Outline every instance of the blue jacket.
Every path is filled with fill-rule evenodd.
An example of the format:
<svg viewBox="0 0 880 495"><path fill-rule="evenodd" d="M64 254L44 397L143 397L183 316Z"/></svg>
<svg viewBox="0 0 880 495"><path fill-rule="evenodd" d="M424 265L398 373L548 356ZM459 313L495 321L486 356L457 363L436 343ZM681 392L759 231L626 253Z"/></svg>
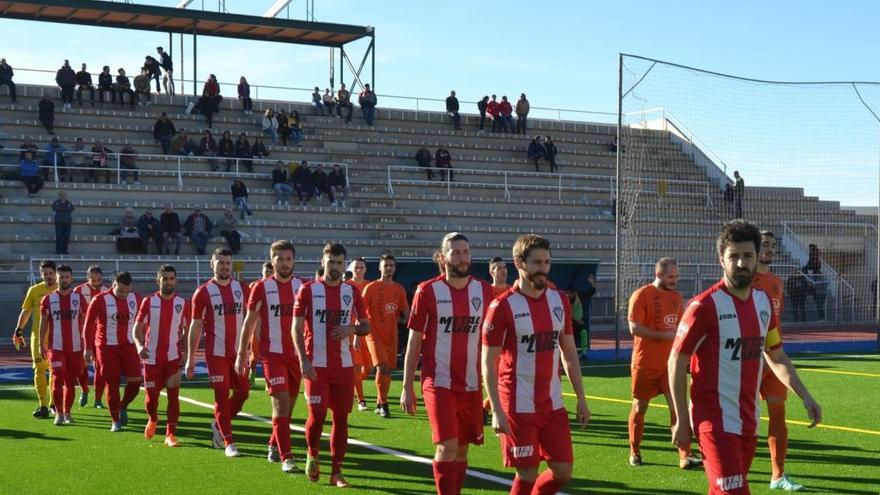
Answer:
<svg viewBox="0 0 880 495"><path fill-rule="evenodd" d="M23 159L20 162L20 175L23 177L36 177L38 174L40 166L36 160L27 161Z"/></svg>

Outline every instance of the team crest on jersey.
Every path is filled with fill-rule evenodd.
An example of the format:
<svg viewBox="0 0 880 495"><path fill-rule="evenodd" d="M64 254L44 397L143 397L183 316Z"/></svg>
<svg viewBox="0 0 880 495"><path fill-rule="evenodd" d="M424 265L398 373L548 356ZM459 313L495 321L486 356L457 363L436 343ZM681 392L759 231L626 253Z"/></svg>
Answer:
<svg viewBox="0 0 880 495"><path fill-rule="evenodd" d="M128 305L131 311L134 311L135 309L135 302L133 301L129 301Z"/></svg>
<svg viewBox="0 0 880 495"><path fill-rule="evenodd" d="M75 308L78 306L78 301L76 298L72 298L74 299L71 299L71 305L74 309Z"/></svg>
<svg viewBox="0 0 880 495"><path fill-rule="evenodd" d="M386 303L384 307L384 311L387 313L393 313L397 312L398 306L394 303Z"/></svg>
<svg viewBox="0 0 880 495"><path fill-rule="evenodd" d="M242 298L241 297L241 291L237 290L234 290L234 295L236 299Z"/></svg>
<svg viewBox="0 0 880 495"><path fill-rule="evenodd" d="M182 305L180 304L176 304L175 307L175 311L176 313L180 313L182 309Z"/></svg>
<svg viewBox="0 0 880 495"><path fill-rule="evenodd" d="M759 315L762 325L762 326L767 327L769 320L770 316L769 312L765 311L762 310Z"/></svg>
<svg viewBox="0 0 880 495"><path fill-rule="evenodd" d="M678 336L682 336L688 333L689 329L689 325L688 324L684 322L680 322L677 329L677 334Z"/></svg>
<svg viewBox="0 0 880 495"><path fill-rule="evenodd" d="M564 315L564 311L562 307L557 306L552 309L553 314L557 320L557 321L562 322L563 320Z"/></svg>
<svg viewBox="0 0 880 495"><path fill-rule="evenodd" d="M475 297L471 299L471 303L475 311L479 311L481 307L482 303L482 299L478 297Z"/></svg>
<svg viewBox="0 0 880 495"><path fill-rule="evenodd" d="M342 299L345 305L349 305L351 303L351 299L352 299L350 295L344 295L343 294Z"/></svg>

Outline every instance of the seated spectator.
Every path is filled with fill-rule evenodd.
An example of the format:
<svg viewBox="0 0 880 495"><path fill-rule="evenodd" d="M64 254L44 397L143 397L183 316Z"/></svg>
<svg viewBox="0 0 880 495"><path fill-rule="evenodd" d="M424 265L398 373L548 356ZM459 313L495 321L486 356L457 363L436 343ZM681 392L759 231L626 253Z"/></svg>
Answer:
<svg viewBox="0 0 880 495"><path fill-rule="evenodd" d="M294 144L301 148L304 135L302 129L302 123L298 111L294 110L292 114L288 118L288 123L290 131L290 137Z"/></svg>
<svg viewBox="0 0 880 495"><path fill-rule="evenodd" d="M181 129L171 142L170 149L172 154L182 156L193 156L196 151L196 147L194 141L190 139L185 129Z"/></svg>
<svg viewBox="0 0 880 495"><path fill-rule="evenodd" d="M123 215L120 220L119 227L119 233L116 240L117 252L124 254L139 254L143 252L143 248L138 230L138 220L135 216L133 208L127 207Z"/></svg>
<svg viewBox="0 0 880 495"><path fill-rule="evenodd" d="M277 126L277 132L280 137L281 135L282 145L287 147L287 142L290 137L289 121L285 110L282 110L276 114Z"/></svg>
<svg viewBox="0 0 880 495"><path fill-rule="evenodd" d="M541 141L543 138L539 135L534 137L528 146L527 153L528 159L534 162L536 171L540 171L539 166L539 161L545 157L545 151L543 145Z"/></svg>
<svg viewBox="0 0 880 495"><path fill-rule="evenodd" d="M517 117L516 133L525 135L527 132L527 117L530 110L530 104L523 92L516 104L515 110Z"/></svg>
<svg viewBox="0 0 880 495"><path fill-rule="evenodd" d="M163 239L164 253L170 255L170 244L172 240L175 242L174 254L179 256L179 250L182 239L181 226L179 216L173 210L173 205L168 204L160 217L160 231Z"/></svg>
<svg viewBox="0 0 880 495"><path fill-rule="evenodd" d="M89 93L90 101L90 105L94 107L95 88L93 85L91 74L86 69L86 65L84 62L81 66L81 70L75 74L76 86L77 84L76 93L77 102L79 106L82 106L82 94L83 90L87 90Z"/></svg>
<svg viewBox="0 0 880 495"><path fill-rule="evenodd" d="M352 110L353 110L352 104L350 100L351 96L344 83L342 83L337 93L337 116L341 118L343 109L347 109L346 121L347 125L351 123Z"/></svg>
<svg viewBox="0 0 880 495"><path fill-rule="evenodd" d="M231 139L231 135L229 131L224 131L221 139L218 144L218 156L226 158L226 172L230 172L233 165L235 165L235 142Z"/></svg>
<svg viewBox="0 0 880 495"><path fill-rule="evenodd" d="M480 124L478 132L482 132L484 128L485 121L487 117L489 98L488 96L484 96L477 104L478 109L480 116Z"/></svg>
<svg viewBox="0 0 880 495"><path fill-rule="evenodd" d="M118 74L116 78L116 83L114 89L120 105L124 106L125 102L124 95L128 96L130 106L135 107L135 93L132 88L131 83L128 78L124 69L118 69Z"/></svg>
<svg viewBox="0 0 880 495"><path fill-rule="evenodd" d="M241 235L237 230L238 226L238 222L235 217L231 208L225 208L223 217L219 219L217 223L219 227L220 233L226 240L233 255L238 254L241 248Z"/></svg>
<svg viewBox="0 0 880 495"><path fill-rule="evenodd" d="M336 100L335 95L331 92L330 88L325 88L325 92L322 98L322 104L325 109L326 107L328 111L327 116L334 116L334 109L336 105Z"/></svg>
<svg viewBox="0 0 880 495"><path fill-rule="evenodd" d="M431 164L432 160L432 155L428 149L424 145L415 153L415 159L418 165L426 169L427 180L433 180L434 174Z"/></svg>
<svg viewBox="0 0 880 495"><path fill-rule="evenodd" d="M374 91L371 89L370 84L364 84L364 90L359 94L358 102L361 107L363 115L368 126L373 126L376 113L377 97Z"/></svg>
<svg viewBox="0 0 880 495"><path fill-rule="evenodd" d="M57 168L59 175L63 178L66 172L66 159L65 155L66 149L63 145L61 145L57 137L53 137L51 142L46 145L42 161L43 171L43 177L45 181L48 181L49 170Z"/></svg>
<svg viewBox="0 0 880 495"><path fill-rule="evenodd" d="M558 151L555 145L550 136L546 136L544 140L543 148L544 152L544 158L549 162L550 166L550 171L552 172L558 169L555 159Z"/></svg>
<svg viewBox="0 0 880 495"><path fill-rule="evenodd" d="M509 132L513 133L515 129L512 116L513 109L506 95L504 95L501 102L498 106L498 116L500 120L502 132Z"/></svg>
<svg viewBox="0 0 880 495"><path fill-rule="evenodd" d="M163 242L160 224L159 220L153 216L151 210L147 209L143 215L138 219L137 224L138 235L141 242L143 254L148 254L150 241L154 243L157 255L163 254Z"/></svg>
<svg viewBox="0 0 880 495"><path fill-rule="evenodd" d="M176 133L176 130L174 125L165 112L162 112L153 127L153 136L155 140L161 143L163 154L168 155L171 151L171 142Z"/></svg>
<svg viewBox="0 0 880 495"><path fill-rule="evenodd" d="M267 158L269 155L269 153L264 145L260 136L255 136L255 141L252 147L252 157L256 160L261 160Z"/></svg>
<svg viewBox="0 0 880 495"><path fill-rule="evenodd" d="M235 157L240 160L241 164L245 166L248 172L253 172L253 162L252 160L253 156L252 147L247 138L246 134L242 132L235 143Z"/></svg>
<svg viewBox="0 0 880 495"><path fill-rule="evenodd" d="M44 180L40 176L39 171L40 167L31 151L25 151L24 156L20 161L20 179L26 187L30 198L34 198L44 184Z"/></svg>
<svg viewBox="0 0 880 495"><path fill-rule="evenodd" d="M99 169L104 169L104 176L106 185L110 183L110 172L108 166L109 154L113 152L104 146L99 140L91 149L92 159L91 167L88 173L87 182L93 180L97 183L97 174Z"/></svg>
<svg viewBox="0 0 880 495"><path fill-rule="evenodd" d="M292 178L293 188L296 193L298 199L301 206L305 204L314 197L315 188L313 181L313 174L309 169L308 162L304 161L296 170Z"/></svg>
<svg viewBox="0 0 880 495"><path fill-rule="evenodd" d="M54 112L55 106L48 96L43 96L38 103L39 120L44 126L50 135L54 135Z"/></svg>
<svg viewBox="0 0 880 495"><path fill-rule="evenodd" d="M350 189L348 183L344 170L341 169L338 164L333 164L331 172L328 175L328 184L330 188L331 196L334 195L338 198L341 193L341 199L338 200L331 203L331 206L337 206L345 207L345 203Z"/></svg>
<svg viewBox="0 0 880 495"><path fill-rule="evenodd" d="M186 220L184 224L185 235L189 237L194 244L198 255L204 255L206 251L206 247L211 236L212 224L209 218L202 212L201 208L196 207L193 212Z"/></svg>
<svg viewBox="0 0 880 495"><path fill-rule="evenodd" d="M126 144L120 152L120 172L122 183L123 185L127 184L127 171L132 169L133 173L134 185L140 185L138 168L136 165L136 151L131 144Z"/></svg>
<svg viewBox="0 0 880 495"><path fill-rule="evenodd" d="M62 174L62 181L73 181L75 172L80 171L84 172L84 179L87 174L85 170L86 166L86 161L88 150L86 150L84 141L81 137L77 137L71 150L71 154L69 160L69 167L65 169L67 173L66 177Z"/></svg>
<svg viewBox="0 0 880 495"><path fill-rule="evenodd" d="M496 132L500 124L499 119L499 104L496 98L496 94L493 94L490 101L488 101L486 109L487 118L492 121L492 132Z"/></svg>
<svg viewBox="0 0 880 495"><path fill-rule="evenodd" d="M20 152L19 153L19 159L23 159L25 155L25 152L29 151L32 152L33 157L36 158L38 149L36 145L35 145L30 137L26 137L23 143L19 147Z"/></svg>
<svg viewBox="0 0 880 495"><path fill-rule="evenodd" d="M222 100L220 93L220 88L215 75L210 74L208 79L204 85L202 95L195 106L194 111L197 111L205 116L209 128L212 128L213 114L218 113L220 103Z"/></svg>
<svg viewBox="0 0 880 495"><path fill-rule="evenodd" d="M323 115L323 102L319 87L316 86L312 95L312 101L313 115Z"/></svg>
<svg viewBox="0 0 880 495"><path fill-rule="evenodd" d="M69 61L65 59L63 66L57 71L55 80L61 90L61 98L63 103L63 107L65 110L71 108L73 99L74 90L76 83L76 74L70 66Z"/></svg>
<svg viewBox="0 0 880 495"><path fill-rule="evenodd" d="M448 181L453 182L453 173L451 163L451 156L449 152L442 144L435 153L434 161L442 176L442 180L446 181L448 176Z"/></svg>
<svg viewBox="0 0 880 495"><path fill-rule="evenodd" d="M148 78L148 94L149 92L149 81L155 79L157 94L161 94L161 90L160 81L162 77L161 66L160 61L149 55L145 57L145 62L142 69L146 69Z"/></svg>
<svg viewBox="0 0 880 495"><path fill-rule="evenodd" d="M284 163L279 160L272 172L272 188L276 194L277 206L285 205L289 204L289 197L293 191L293 190L288 183L288 177L287 172L284 168Z"/></svg>
<svg viewBox="0 0 880 495"><path fill-rule="evenodd" d="M102 104L105 102L104 97L105 93L109 92L111 96L111 103L116 104L116 92L113 80L113 77L110 73L110 67L105 65L101 73L98 77L98 95Z"/></svg>
<svg viewBox="0 0 880 495"><path fill-rule="evenodd" d="M279 126L279 122L276 117L273 109L270 108L265 111L262 121L262 132L270 136L273 144L277 141L277 137Z"/></svg>
<svg viewBox="0 0 880 495"><path fill-rule="evenodd" d="M234 203L239 207L241 220L245 220L245 215L251 216L253 213L248 204L248 191L246 186L240 178L236 178L231 186L232 198Z"/></svg>
<svg viewBox="0 0 880 495"><path fill-rule="evenodd" d="M250 88L249 84L244 76L240 76L240 81L237 87L238 98L241 103L244 114L248 115L252 115L252 100L250 96Z"/></svg>
<svg viewBox="0 0 880 495"><path fill-rule="evenodd" d="M11 100L14 104L16 101L16 86L12 79L14 75L13 68L7 64L6 59L2 58L0 61L0 86L8 86Z"/></svg>
<svg viewBox="0 0 880 495"><path fill-rule="evenodd" d="M151 104L151 97L150 78L148 70L145 66L135 78L134 76L134 83L135 95L139 106L146 106Z"/></svg>
<svg viewBox="0 0 880 495"><path fill-rule="evenodd" d="M201 156L208 157L208 163L212 171L217 171L219 167L218 168L217 160L212 157L217 157L218 151L218 145L212 134L209 130L205 130L199 144L198 151L198 155Z"/></svg>
<svg viewBox="0 0 880 495"><path fill-rule="evenodd" d="M450 92L450 96L446 98L446 111L450 118L453 120L454 130L461 130L460 123L461 119L459 111L460 107L459 102L456 96L456 92L454 90Z"/></svg>
<svg viewBox="0 0 880 495"><path fill-rule="evenodd" d="M321 164L319 163L312 172L312 181L314 188L316 198L320 199L322 195L327 195L331 204L335 203L335 199L329 186L327 173L326 175Z"/></svg>

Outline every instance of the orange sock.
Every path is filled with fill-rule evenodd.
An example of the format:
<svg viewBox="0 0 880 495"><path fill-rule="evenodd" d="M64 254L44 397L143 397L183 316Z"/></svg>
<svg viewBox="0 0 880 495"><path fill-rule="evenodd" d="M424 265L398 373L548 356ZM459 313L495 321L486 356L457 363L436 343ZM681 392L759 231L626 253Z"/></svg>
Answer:
<svg viewBox="0 0 880 495"><path fill-rule="evenodd" d="M640 445L643 435L644 430L645 414L638 414L633 410L631 409L629 420L629 435L631 454L635 454L640 452Z"/></svg>
<svg viewBox="0 0 880 495"><path fill-rule="evenodd" d="M785 402L776 402L774 403L768 403L769 429L768 427L768 444L771 460L772 481L778 479L784 472L784 467L788 444L788 433L787 426L785 422Z"/></svg>

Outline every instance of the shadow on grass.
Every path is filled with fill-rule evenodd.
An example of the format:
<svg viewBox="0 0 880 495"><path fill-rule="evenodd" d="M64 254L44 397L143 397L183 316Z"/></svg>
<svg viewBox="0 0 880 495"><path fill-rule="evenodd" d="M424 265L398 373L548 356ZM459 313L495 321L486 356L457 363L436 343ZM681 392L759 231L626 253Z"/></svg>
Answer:
<svg viewBox="0 0 880 495"><path fill-rule="evenodd" d="M67 441L71 441L73 439L53 436L40 432L21 430L13 430L2 428L0 428L0 439L29 440Z"/></svg>

